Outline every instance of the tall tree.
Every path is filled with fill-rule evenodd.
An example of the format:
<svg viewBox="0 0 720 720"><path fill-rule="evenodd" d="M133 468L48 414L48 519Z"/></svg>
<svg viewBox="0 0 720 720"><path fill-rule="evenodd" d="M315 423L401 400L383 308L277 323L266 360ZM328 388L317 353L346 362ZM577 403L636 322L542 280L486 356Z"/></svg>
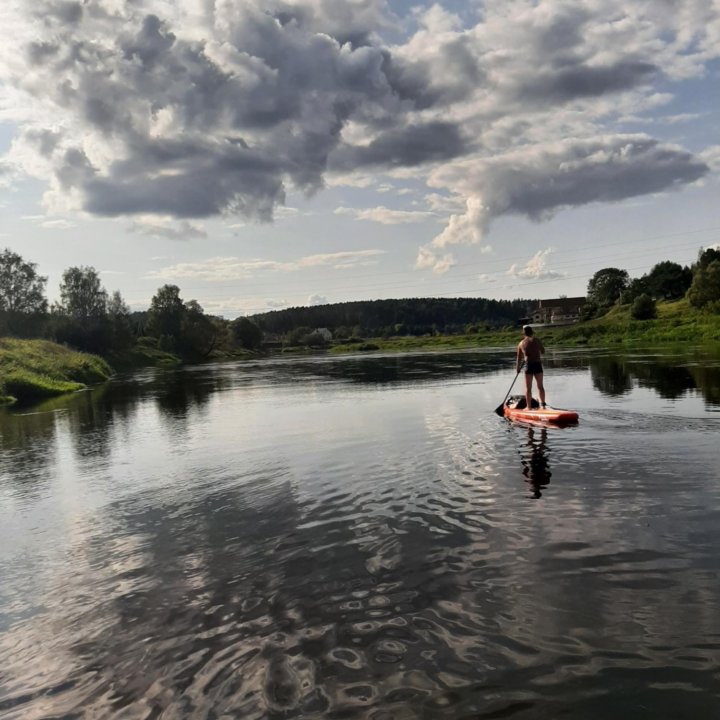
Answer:
<svg viewBox="0 0 720 720"><path fill-rule="evenodd" d="M152 335L159 338L170 350L174 348L181 336L183 319L186 310L185 305L180 296L180 289L175 285L166 284L160 288L152 298L150 308L148 312L147 330Z"/></svg>
<svg viewBox="0 0 720 720"><path fill-rule="evenodd" d="M93 267L80 266L68 268L63 274L60 289L61 300L60 307L62 313L81 323L100 320L106 316L107 310L107 293L102 286L99 275Z"/></svg>
<svg viewBox="0 0 720 720"><path fill-rule="evenodd" d="M114 291L108 300L107 305L107 317L110 334L110 344L114 350L124 350L131 346L133 339L132 325L130 319L130 309L122 297L120 291Z"/></svg>
<svg viewBox="0 0 720 720"><path fill-rule="evenodd" d="M218 327L206 313L196 300L191 300L186 303L181 325L182 335L178 348L184 356L192 358L206 358L216 346L219 336Z"/></svg>
<svg viewBox="0 0 720 720"><path fill-rule="evenodd" d="M622 304L628 304L633 302L640 295L648 292L647 275L640 278L633 278L622 292L619 298L619 302Z"/></svg>
<svg viewBox="0 0 720 720"><path fill-rule="evenodd" d="M241 347L247 349L254 349L259 348L262 342L263 336L261 329L253 322L245 317L238 317L230 323L231 332L234 342Z"/></svg>
<svg viewBox="0 0 720 720"><path fill-rule="evenodd" d="M698 308L703 308L713 305L720 308L720 259L711 261L706 267L700 266L696 269L691 286L688 292L688 300L691 305Z"/></svg>
<svg viewBox="0 0 720 720"><path fill-rule="evenodd" d="M7 248L0 253L0 311L12 313L44 313L47 309L47 301L44 294L47 278L37 274L37 264L24 261L20 255Z"/></svg>
<svg viewBox="0 0 720 720"><path fill-rule="evenodd" d="M696 270L699 268L704 269L712 262L720 259L720 247L713 247L715 248L700 249L697 262L693 269Z"/></svg>
<svg viewBox="0 0 720 720"><path fill-rule="evenodd" d="M692 282L692 271L688 268L671 261L663 261L656 264L645 277L646 292L653 297L669 300L678 299L684 297Z"/></svg>
<svg viewBox="0 0 720 720"><path fill-rule="evenodd" d="M587 288L587 301L602 307L606 307L612 305L619 299L621 294L629 284L629 276L627 270L610 267L599 270L595 273L590 280Z"/></svg>

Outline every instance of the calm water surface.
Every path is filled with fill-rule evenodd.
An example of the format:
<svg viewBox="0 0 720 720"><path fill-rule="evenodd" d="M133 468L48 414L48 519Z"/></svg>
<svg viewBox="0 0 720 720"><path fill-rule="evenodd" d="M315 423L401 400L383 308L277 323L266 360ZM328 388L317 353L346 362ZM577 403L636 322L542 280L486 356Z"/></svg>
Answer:
<svg viewBox="0 0 720 720"><path fill-rule="evenodd" d="M423 355L286 359L146 371L37 408L0 413L0 718L399 718L718 718L720 708L720 356L570 352L551 355L546 376L550 404L579 410L578 427L545 430L508 424L493 413L514 377L511 353L485 352Z"/></svg>

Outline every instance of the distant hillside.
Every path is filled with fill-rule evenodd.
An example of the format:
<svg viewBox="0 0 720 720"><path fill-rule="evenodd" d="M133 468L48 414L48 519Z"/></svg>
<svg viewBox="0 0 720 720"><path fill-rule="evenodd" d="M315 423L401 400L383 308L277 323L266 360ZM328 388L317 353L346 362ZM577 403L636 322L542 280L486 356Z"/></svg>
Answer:
<svg viewBox="0 0 720 720"><path fill-rule="evenodd" d="M473 325L491 328L507 326L516 326L537 302L529 300L502 301L479 298L413 298L366 301L357 301L306 307L296 307L254 315L250 318L266 333L282 335L298 328L327 328L334 332L367 336L392 335L420 335L436 332L447 334L465 332L468 327Z"/></svg>

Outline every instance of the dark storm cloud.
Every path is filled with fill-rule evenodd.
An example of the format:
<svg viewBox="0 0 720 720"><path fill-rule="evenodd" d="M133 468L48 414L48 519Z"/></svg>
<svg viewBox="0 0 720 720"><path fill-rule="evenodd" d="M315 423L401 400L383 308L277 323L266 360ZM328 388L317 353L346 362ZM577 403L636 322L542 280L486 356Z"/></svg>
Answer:
<svg viewBox="0 0 720 720"><path fill-rule="evenodd" d="M116 162L106 175L87 178L83 184L87 210L97 215L112 216L153 213L183 218L206 217L230 211L266 221L271 219L274 206L284 201L281 167L271 159L232 143L210 145L179 143L150 143L130 161ZM160 172L150 173L147 168L163 168Z"/></svg>
<svg viewBox="0 0 720 720"><path fill-rule="evenodd" d="M547 219L563 209L583 206L595 202L617 202L647 194L670 191L701 179L710 172L707 164L679 147L666 145L644 135L619 135L585 139L569 140L538 147L529 147L483 161L470 166L465 160L450 168L440 168L431 179L431 183L441 187L449 186L468 198L466 212L454 216L446 228L433 241L433 246L441 248L451 244L481 241L493 220L505 215L521 215L536 221Z"/></svg>
<svg viewBox="0 0 720 720"><path fill-rule="evenodd" d="M47 60L57 55L60 50L58 46L50 42L32 42L28 45L27 56L31 65L41 65Z"/></svg>
<svg viewBox="0 0 720 720"><path fill-rule="evenodd" d="M83 16L83 7L81 2L72 2L63 1L59 2L46 4L45 13L57 19L62 23L72 25L78 24L81 20Z"/></svg>
<svg viewBox="0 0 720 720"><path fill-rule="evenodd" d="M463 137L459 127L455 124L446 122L433 122L420 125L413 125L384 132L366 146L356 147L349 146L339 149L334 157L334 169L347 170L370 166L383 167L412 167L426 163L444 161L463 155L468 150L468 143Z"/></svg>
<svg viewBox="0 0 720 720"><path fill-rule="evenodd" d="M38 151L43 157L47 158L51 157L58 145L61 139L61 133L49 130L30 130L24 135L28 143L36 147Z"/></svg>
<svg viewBox="0 0 720 720"><path fill-rule="evenodd" d="M545 72L541 71L532 75L527 82L520 85L517 90L517 95L520 99L547 102L565 102L580 98L595 97L631 89L639 85L649 83L659 69L651 63L636 61L620 61L608 66L594 67L583 64L560 66L553 71Z"/></svg>
<svg viewBox="0 0 720 720"><path fill-rule="evenodd" d="M395 57L389 52L384 52L382 69L393 92L402 99L410 101L416 109L420 110L453 103L469 97L485 83L485 74L475 53L474 41L466 35L460 35L439 45L435 54L430 58L417 57L411 58Z"/></svg>
<svg viewBox="0 0 720 720"><path fill-rule="evenodd" d="M336 39L341 45L347 43L355 47L371 44L375 33L388 22L388 9L386 0L368 0L362 3L354 2L338 2L338 0L316 0L304 4L295 2L277 2L267 11L283 25L294 23L306 31L326 34Z"/></svg>
<svg viewBox="0 0 720 720"><path fill-rule="evenodd" d="M155 15L148 15L143 20L141 29L135 36L119 43L126 59L138 58L146 70L151 68L172 46L176 39L175 35L167 30L161 20Z"/></svg>
<svg viewBox="0 0 720 720"><path fill-rule="evenodd" d="M417 33L394 46L384 45L378 33L395 19L386 0L245 0L238 2L133 0L38 0L19 9L25 32L7 32L11 50L0 54L2 81L37 99L38 114L24 144L53 165L54 188L70 192L90 212L103 215L159 213L184 218L236 213L269 220L288 187L310 194L323 187L327 173L378 172L418 168L432 173L435 185L468 199L483 197L471 214L476 225L507 211L540 218L560 207L619 199L694 182L708 167L684 151L647 140L609 140L591 148L611 96L621 94L631 112L653 95L651 85L680 54L648 6L627 9L617 0L606 13L600 0L508 2L499 10L489 3L475 27L465 27L438 4L404 18L417 26ZM551 158L533 150L561 137L578 137ZM573 113L562 114L565 103L573 103ZM603 151L611 154L612 162L601 161ZM455 170L468 159L460 177Z"/></svg>
<svg viewBox="0 0 720 720"><path fill-rule="evenodd" d="M382 3L368 3L357 19L336 4L317 1L307 7L282 2L280 16L251 3L216 11L215 21L223 32L205 42L180 39L172 20L150 12L140 16L127 7L127 16L103 14L96 0L84 21L65 4L46 1L42 7L58 21L53 37L58 46L33 42L29 54L55 81L41 88L63 108L111 141L115 158L96 168L75 148L54 158L61 187L80 189L85 208L94 214L111 215L155 212L195 218L226 212L235 212L270 220L275 205L283 200L286 181L309 194L322 187L329 157L339 143L344 125L360 107L377 115L399 112L399 99L383 70L384 52L380 47L350 46L325 32L343 26L355 37L368 34ZM391 143L395 146L389 162L394 166L450 157L460 151L459 133L452 126L415 127L378 141L358 157L361 164L376 164ZM231 143L223 140L228 137L241 138Z"/></svg>
<svg viewBox="0 0 720 720"><path fill-rule="evenodd" d="M83 150L76 148L71 148L63 153L61 161L58 165L56 171L56 175L62 187L68 190L72 188L83 188L88 180L94 176L96 171L92 166L87 156Z"/></svg>
<svg viewBox="0 0 720 720"><path fill-rule="evenodd" d="M534 167L499 163L488 172L487 184L501 195L503 212L525 215L532 219L538 220L562 207L575 207L594 202L614 202L646 194L665 191L696 181L708 173L709 167L689 153L677 148L665 146L650 138L627 138L619 137L605 141L568 143L565 152L550 154Z"/></svg>

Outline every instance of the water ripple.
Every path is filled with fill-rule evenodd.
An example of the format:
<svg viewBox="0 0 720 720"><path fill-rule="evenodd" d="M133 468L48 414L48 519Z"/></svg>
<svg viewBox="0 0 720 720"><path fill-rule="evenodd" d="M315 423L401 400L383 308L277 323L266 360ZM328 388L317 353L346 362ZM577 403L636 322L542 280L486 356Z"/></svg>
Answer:
<svg viewBox="0 0 720 720"><path fill-rule="evenodd" d="M174 375L139 375L135 401L114 397L109 412L119 416L88 434L77 438L85 405L51 417L30 417L10 456L33 451L7 490L0 561L0 718L12 720L56 717L131 718L476 718L619 717L652 712L653 718L712 717L720 713L717 661L720 644L717 548L720 502L714 426L699 409L641 413L610 402L602 406L587 377L574 367L562 378L577 385L581 425L563 430L517 427L478 407L478 394L502 395L496 364L468 359L414 360L409 383L402 382L408 361L393 364L389 376L367 359L356 358L345 370L339 360L282 362L189 371L181 393ZM37 455L52 436L57 456ZM171 444L182 442L182 453L170 453Z"/></svg>

